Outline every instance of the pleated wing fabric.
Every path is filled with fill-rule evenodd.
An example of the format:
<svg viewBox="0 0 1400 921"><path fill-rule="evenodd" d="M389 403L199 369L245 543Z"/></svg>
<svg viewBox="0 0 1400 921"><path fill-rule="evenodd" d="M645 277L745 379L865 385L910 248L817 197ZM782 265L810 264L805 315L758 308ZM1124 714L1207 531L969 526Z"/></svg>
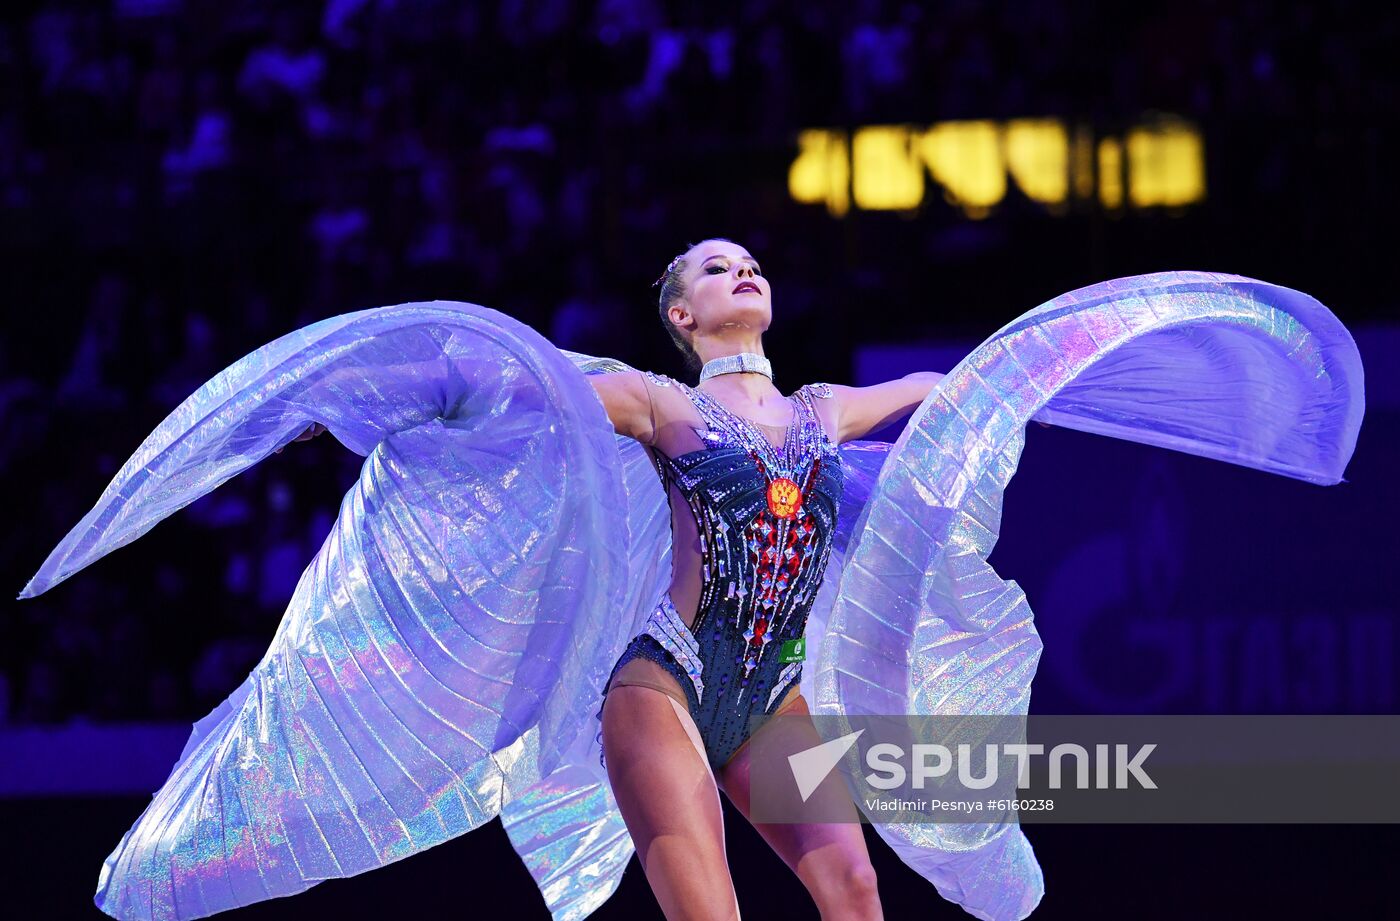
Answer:
<svg viewBox="0 0 1400 921"><path fill-rule="evenodd" d="M1110 281L1066 294L1024 315L990 337L948 373L915 414L895 444L855 529L827 625L813 699L813 712L832 714L1027 714L1031 684L1042 648L1025 595L1013 580L1003 580L986 562L999 534L1003 493L1018 465L1028 421L1037 420L1218 459L1320 484L1337 484L1354 448L1364 408L1362 368L1353 339L1334 315L1308 295L1238 276L1179 271ZM1001 823L899 824L871 821L904 861L972 915L986 919L1024 919L1044 892L1042 873L1026 838L1009 813Z"/></svg>
<svg viewBox="0 0 1400 921"><path fill-rule="evenodd" d="M611 666L630 638L640 631L655 602L665 592L671 577L671 532L669 508L648 452L634 439L617 437L626 505L614 512L618 535L626 534L628 574L620 606L591 627L601 633L588 689L593 706L579 722L583 726L560 764L503 804L500 817L512 845L533 877L555 921L574 921L585 918L614 892L635 850L599 760L594 711ZM564 351L580 370L590 374L632 370L622 362Z"/></svg>
<svg viewBox="0 0 1400 921"><path fill-rule="evenodd" d="M95 901L107 913L120 918L191 918L303 890L319 880L372 870L469 830L498 815L504 802L552 771L597 704L597 672L629 625L616 623L632 595L625 531L617 526L627 496L614 433L595 391L570 360L528 327L486 307L438 302L364 311L315 324L261 348L214 378L171 414L123 467L94 508L50 556L24 593L34 595L147 530L161 519L269 454L315 420L367 459L330 535L300 580L266 655L239 689L197 726L170 778L104 864Z"/></svg>
<svg viewBox="0 0 1400 921"><path fill-rule="evenodd" d="M527 326L484 306L433 301L364 311L316 323L264 346L203 385L149 436L20 595L39 594L267 456L316 420L366 460L324 544L303 574L261 663L224 703L198 722L172 774L102 866L95 903L115 918L193 919L375 869L499 818L557 921L585 918L613 892L634 850L598 758L596 709L610 668L670 583L670 511L647 449L615 433L587 375L631 370L619 361L561 351ZM1025 713L1041 646L1023 593L985 564L998 534L1002 493L1015 470L1031 418L1194 453L1320 483L1337 483L1354 446L1362 410L1361 369L1353 341L1332 314L1304 294L1233 276L1165 272L1074 291L1021 317L984 342L931 392L895 445L856 441L840 446L846 482L831 560L808 622L809 663L801 687L817 712L858 714ZM997 825L875 825L902 859L975 917L1025 918L1044 886L1028 841L1011 821Z"/></svg>

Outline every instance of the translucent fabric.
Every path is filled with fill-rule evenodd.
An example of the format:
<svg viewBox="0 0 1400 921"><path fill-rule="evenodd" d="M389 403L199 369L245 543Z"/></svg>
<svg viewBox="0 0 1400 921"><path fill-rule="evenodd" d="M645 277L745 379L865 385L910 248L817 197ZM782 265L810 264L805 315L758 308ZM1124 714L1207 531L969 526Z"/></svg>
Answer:
<svg viewBox="0 0 1400 921"><path fill-rule="evenodd" d="M1013 580L1002 580L986 561L998 538L1003 492L1015 472L1030 419L1219 459L1320 484L1337 484L1354 448L1364 408L1361 362L1352 337L1329 311L1306 294L1235 276L1178 271L1110 281L1065 294L1001 328L954 368L920 406L895 444L854 530L820 652L812 712L828 714L1026 714L1041 645L1025 595ZM1044 882L1030 845L1011 815L1003 823L890 824L870 814L874 827L907 864L975 917L998 920L1027 917L1043 895Z"/></svg>
<svg viewBox="0 0 1400 921"><path fill-rule="evenodd" d="M241 687L195 727L169 778L102 866L95 903L118 918L193 918L306 889L320 880L363 873L500 818L556 919L584 918L614 891L633 849L598 761L593 718L609 668L665 590L670 578L669 509L644 447L615 433L586 375L627 369L617 361L560 351L526 325L479 305L436 301L350 313L295 331L245 357L201 387L150 435L20 595L41 593L271 453L316 420L366 461L324 545L303 574L265 656ZM1015 320L973 351L931 392L894 446L856 441L840 446L847 476L834 551L807 626L810 661L801 683L816 713L1025 713L1040 646L1023 593L985 564L997 536L1002 492L1015 470L1029 419L1155 444L1320 483L1337 483L1354 446L1363 408L1360 361L1350 335L1326 309L1306 295L1236 276L1167 273L1104 283L1066 295ZM1018 826L1002 825L875 825L904 861L977 918L1025 918L1044 893L1039 866Z"/></svg>

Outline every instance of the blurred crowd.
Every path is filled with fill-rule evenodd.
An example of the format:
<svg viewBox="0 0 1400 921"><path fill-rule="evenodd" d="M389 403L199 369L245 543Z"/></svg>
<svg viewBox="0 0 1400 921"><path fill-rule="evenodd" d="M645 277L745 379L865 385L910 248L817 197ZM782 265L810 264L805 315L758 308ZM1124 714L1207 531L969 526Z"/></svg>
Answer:
<svg viewBox="0 0 1400 921"><path fill-rule="evenodd" d="M17 501L0 553L14 590L89 507L128 453L185 396L240 354L314 319L385 303L446 297L494 306L532 324L559 346L674 370L648 286L674 252L708 232L734 237L782 271L783 322L796 331L831 319L824 291L895 292L873 336L928 330L909 308L928 284L918 272L870 258L835 264L818 254L842 251L843 225L788 201L781 183L754 184L754 173L782 177L801 127L1051 115L1125 123L1152 106L1205 119L1394 111L1395 100L1369 73L1377 49L1395 45L1394 22L1367 23L1360 5L1237 3L1226 16L1199 0L1145 14L1122 7L1054 2L664 4L655 0L504 0L329 0L319 5L250 0L112 0L7 4L0 19L0 248L9 266L9 331L0 342L0 471ZM237 685L261 655L299 572L319 547L360 459L323 439L293 448L182 512L131 547L41 599L11 606L0 626L0 721L173 718L202 714ZM923 228L923 251L969 252L964 232L955 218ZM853 336L832 337L833 360L846 361Z"/></svg>

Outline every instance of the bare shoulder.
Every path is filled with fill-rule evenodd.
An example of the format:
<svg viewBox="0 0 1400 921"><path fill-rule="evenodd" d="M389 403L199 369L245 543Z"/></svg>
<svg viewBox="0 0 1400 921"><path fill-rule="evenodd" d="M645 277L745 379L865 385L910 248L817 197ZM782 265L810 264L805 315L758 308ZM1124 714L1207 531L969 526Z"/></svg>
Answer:
<svg viewBox="0 0 1400 921"><path fill-rule="evenodd" d="M598 393L604 397L605 405L610 398L617 401L635 400L639 397L645 399L644 372L626 370L587 374L589 381Z"/></svg>
<svg viewBox="0 0 1400 921"><path fill-rule="evenodd" d="M680 382L669 376L647 370L639 372L645 381L656 387L663 388L674 391L679 389L681 385Z"/></svg>
<svg viewBox="0 0 1400 921"><path fill-rule="evenodd" d="M628 370L590 376L590 380L601 398L617 433L631 437L649 446L655 444L657 430L662 428L670 421L683 415L684 409L678 409L679 403L689 403L680 391L683 384L665 375L643 370Z"/></svg>
<svg viewBox="0 0 1400 921"><path fill-rule="evenodd" d="M649 389L658 429L674 421L691 419L696 414L693 405L686 391L689 386L670 376L649 371L642 371L643 378Z"/></svg>
<svg viewBox="0 0 1400 921"><path fill-rule="evenodd" d="M643 372L629 370L590 374L587 378L599 396L616 433L649 443L653 436L648 386Z"/></svg>
<svg viewBox="0 0 1400 921"><path fill-rule="evenodd" d="M840 402L837 390L850 389L824 382L816 382L805 385L802 389L808 392L811 398L811 403L833 443L840 443L841 428L840 423Z"/></svg>

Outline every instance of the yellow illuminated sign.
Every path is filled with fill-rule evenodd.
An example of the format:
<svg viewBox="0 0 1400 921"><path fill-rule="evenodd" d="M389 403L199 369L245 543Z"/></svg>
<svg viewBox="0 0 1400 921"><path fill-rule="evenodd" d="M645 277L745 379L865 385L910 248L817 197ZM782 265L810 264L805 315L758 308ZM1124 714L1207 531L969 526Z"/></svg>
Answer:
<svg viewBox="0 0 1400 921"><path fill-rule="evenodd" d="M924 197L924 173L912 152L910 131L903 127L882 126L863 128L855 132L852 144L852 193L856 206L868 210L899 210L917 207Z"/></svg>
<svg viewBox="0 0 1400 921"><path fill-rule="evenodd" d="M798 139L799 152L789 169L789 187L791 198L802 203L826 203L829 211L835 217L842 217L849 208L849 158L845 133L817 129L800 132Z"/></svg>
<svg viewBox="0 0 1400 921"><path fill-rule="evenodd" d="M1069 197L1069 139L1067 130L1061 122L1053 119L1022 119L1008 122L1003 131L1003 142L1008 170L1022 192L1030 199L1051 206L1063 205Z"/></svg>
<svg viewBox="0 0 1400 921"><path fill-rule="evenodd" d="M1098 162L1099 196L1104 207L1111 210L1120 208L1123 202L1122 165L1122 152L1120 142L1114 138L1105 138L1100 141L1098 147Z"/></svg>
<svg viewBox="0 0 1400 921"><path fill-rule="evenodd" d="M1134 207L1143 208L1154 206L1179 207L1202 200L1205 196L1204 152L1201 137L1189 124L1175 120L1162 120L1150 126L1136 127L1129 131L1126 137L1129 183L1129 201Z"/></svg>
<svg viewBox="0 0 1400 921"><path fill-rule="evenodd" d="M991 208L1004 197L1006 190L1006 172L1001 148L999 127L992 121L959 121L936 124L920 134L916 147L922 163L943 189L945 199L971 217L980 218L989 213Z"/></svg>
<svg viewBox="0 0 1400 921"><path fill-rule="evenodd" d="M864 210L913 210L924 203L928 176L937 184L944 199L972 219L984 218L1006 197L1009 184L1056 214L1065 213L1070 199L1096 200L1106 209L1166 207L1173 210L1205 200L1204 141L1193 125L1175 116L1156 116L1126 131L1123 136L1095 137L1085 125L1072 129L1059 119L967 120L938 123L925 128L903 125L864 126L852 132L811 128L798 136L798 154L789 168L789 189L794 201L825 204L832 216L844 216L852 205Z"/></svg>

